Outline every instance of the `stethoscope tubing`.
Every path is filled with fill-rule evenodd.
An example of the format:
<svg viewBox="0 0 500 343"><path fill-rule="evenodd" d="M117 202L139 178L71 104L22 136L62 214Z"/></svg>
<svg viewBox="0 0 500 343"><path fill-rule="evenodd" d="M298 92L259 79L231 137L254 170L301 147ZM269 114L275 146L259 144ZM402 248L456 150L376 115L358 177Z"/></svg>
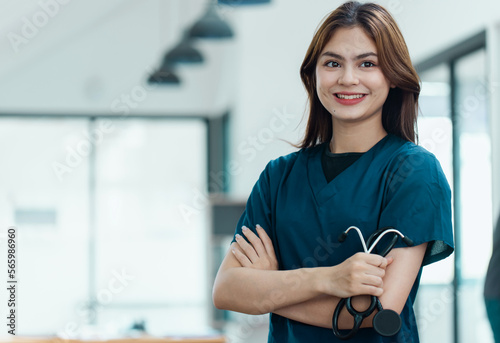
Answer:
<svg viewBox="0 0 500 343"><path fill-rule="evenodd" d="M371 253L372 251L383 237L385 235L391 232L393 232L397 234L403 239L407 236L404 235L399 231L393 228L386 228L375 240L370 246L369 248L368 248L360 229L355 226L351 226L343 233L346 234L351 230L353 229L357 232L363 247L365 253Z"/></svg>

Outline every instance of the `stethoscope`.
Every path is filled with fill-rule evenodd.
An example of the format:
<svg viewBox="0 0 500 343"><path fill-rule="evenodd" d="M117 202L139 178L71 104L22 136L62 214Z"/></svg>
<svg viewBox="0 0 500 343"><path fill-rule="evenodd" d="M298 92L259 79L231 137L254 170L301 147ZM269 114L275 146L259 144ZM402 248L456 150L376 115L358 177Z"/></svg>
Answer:
<svg viewBox="0 0 500 343"><path fill-rule="evenodd" d="M371 301L370 305L365 311L361 312L357 311L352 305L351 298L342 298L337 305L332 318L332 326L333 332L337 338L344 340L350 339L357 333L364 319L372 314L375 309L378 309L378 313L373 317L373 328L379 334L386 337L396 335L402 327L402 321L398 313L389 309L383 309L381 302L376 296L371 296ZM351 226L338 237L340 243L344 242L347 237L349 231L353 229L356 230L360 238L363 248L366 253L371 253L384 235L392 233L392 238L388 244L379 254L384 257L390 252L397 242L398 238L401 237L403 242L408 246L413 246L413 241L399 231L391 227L380 228L370 235L366 243L359 228ZM350 332L344 335L340 334L338 327L338 320L341 310L345 306L347 310L354 318L354 325Z"/></svg>

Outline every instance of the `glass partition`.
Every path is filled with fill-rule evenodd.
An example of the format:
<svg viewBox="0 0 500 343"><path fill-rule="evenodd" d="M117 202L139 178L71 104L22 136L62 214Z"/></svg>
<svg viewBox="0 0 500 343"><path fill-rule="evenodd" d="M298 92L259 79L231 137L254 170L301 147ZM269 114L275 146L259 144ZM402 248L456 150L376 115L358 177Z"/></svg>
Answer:
<svg viewBox="0 0 500 343"><path fill-rule="evenodd" d="M460 342L491 342L491 334L484 307L483 294L484 279L491 254L492 238L492 222L491 147L488 118L488 89L486 75L486 51L482 49L457 60L455 68L456 73L457 109L457 123L460 133L460 187L461 191L460 204L461 235L460 244L459 316Z"/></svg>
<svg viewBox="0 0 500 343"><path fill-rule="evenodd" d="M424 63L428 65L437 59L444 61L432 68L427 68L421 73L422 85L421 103L422 115L419 121L420 144L435 154L440 161L452 188L454 205L454 223L456 250L454 255L443 262L425 268L417 302L417 316L422 342L493 342L491 331L486 317L482 293L485 274L491 253L492 224L491 144L488 119L488 98L491 92L487 85L486 58L485 48L477 48L475 40L469 40L469 48L463 48L463 53L457 54L457 49L442 53Z"/></svg>
<svg viewBox="0 0 500 343"><path fill-rule="evenodd" d="M453 187L453 181L452 124L450 102L451 90L449 70L448 65L442 64L427 71L420 75L422 83L421 93L419 102L420 108L418 123L419 144L434 154L440 163L451 187ZM446 259L425 267L421 279L421 283L417 297L416 314L421 342L434 342L438 336L441 343L452 343L453 321L453 284L454 255Z"/></svg>

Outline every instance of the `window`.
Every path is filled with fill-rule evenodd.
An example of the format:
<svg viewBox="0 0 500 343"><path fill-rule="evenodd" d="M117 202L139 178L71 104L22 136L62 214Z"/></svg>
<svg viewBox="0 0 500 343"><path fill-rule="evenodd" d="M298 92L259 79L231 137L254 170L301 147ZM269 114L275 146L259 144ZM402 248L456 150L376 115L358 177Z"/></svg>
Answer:
<svg viewBox="0 0 500 343"><path fill-rule="evenodd" d="M443 342L492 342L492 335L486 318L482 293L485 274L491 252L492 227L491 140L489 133L488 112L487 105L491 90L487 85L486 56L486 35L484 31L424 61L417 66L422 80L422 95L421 102L422 112L430 114L419 123L425 138L432 137L430 130L436 131L443 142L435 151L436 146L432 140L429 150L433 151L440 160L450 183L452 184L454 207L455 253L453 260L425 269L419 293L417 317L419 320L422 342L432 342L436 340ZM453 261L453 284L449 284L450 280L449 268L445 271L440 269L449 267L449 262Z"/></svg>
<svg viewBox="0 0 500 343"><path fill-rule="evenodd" d="M4 166L0 170L0 220L2 227L17 226L19 234L19 251L18 255L20 335L59 334L71 336L80 332L90 322L112 331L121 332L131 327L133 321L144 320L150 333L193 332L196 328L203 329L208 325L207 249L208 233L207 206L192 206L207 190L207 127L204 119L155 119L36 118L0 118L0 155ZM189 215L182 211L182 204L193 210Z"/></svg>

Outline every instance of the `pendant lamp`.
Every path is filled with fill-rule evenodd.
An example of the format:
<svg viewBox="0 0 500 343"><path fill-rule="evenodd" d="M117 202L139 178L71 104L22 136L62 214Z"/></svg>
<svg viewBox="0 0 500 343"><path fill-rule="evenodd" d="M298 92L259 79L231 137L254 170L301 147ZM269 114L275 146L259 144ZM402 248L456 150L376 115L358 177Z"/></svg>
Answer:
<svg viewBox="0 0 500 343"><path fill-rule="evenodd" d="M207 10L203 16L193 25L189 31L189 36L192 38L215 39L221 39L232 38L234 35L232 30L228 24L229 23L224 22L217 12L217 7L216 2L212 1L208 4Z"/></svg>
<svg viewBox="0 0 500 343"><path fill-rule="evenodd" d="M180 80L178 76L174 73L173 69L170 64L164 62L161 67L148 77L148 84L163 85L176 85L180 84Z"/></svg>
<svg viewBox="0 0 500 343"><path fill-rule="evenodd" d="M218 0L219 5L220 4L236 6L245 5L253 5L270 3L272 1L270 0Z"/></svg>
<svg viewBox="0 0 500 343"><path fill-rule="evenodd" d="M189 36L189 32L186 32L180 42L171 50L165 55L165 62L169 64L182 63L202 63L204 60L203 56L193 45L193 41Z"/></svg>

